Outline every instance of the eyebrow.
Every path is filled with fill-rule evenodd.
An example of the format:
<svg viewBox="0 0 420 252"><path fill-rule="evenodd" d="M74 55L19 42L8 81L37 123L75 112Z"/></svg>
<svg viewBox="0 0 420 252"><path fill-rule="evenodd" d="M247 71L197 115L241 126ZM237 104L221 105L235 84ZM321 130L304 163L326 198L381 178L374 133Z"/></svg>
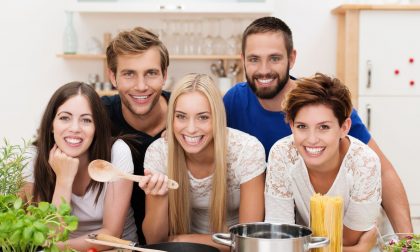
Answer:
<svg viewBox="0 0 420 252"><path fill-rule="evenodd" d="M210 112L209 111L206 111L197 113L199 115L204 114L208 114L206 113L210 114ZM175 113L188 114L182 111L176 110Z"/></svg>
<svg viewBox="0 0 420 252"><path fill-rule="evenodd" d="M266 57L274 57L272 56L279 57L284 57L284 54L280 53L273 53L271 54L270 54ZM246 58L250 58L255 57L259 58L263 57L260 55L254 54L250 54L246 56Z"/></svg>
<svg viewBox="0 0 420 252"><path fill-rule="evenodd" d="M56 114L56 116L57 116L64 113L64 114L73 115L72 113L66 111L62 111ZM89 116L93 117L92 114L86 113L81 115L82 116Z"/></svg>
<svg viewBox="0 0 420 252"><path fill-rule="evenodd" d="M120 72L137 72L137 70L128 68L126 69L121 69ZM147 68L149 69L145 69L144 72L155 71L160 71L160 68Z"/></svg>
<svg viewBox="0 0 420 252"><path fill-rule="evenodd" d="M317 123L317 125L329 123L334 123L331 121L324 121ZM293 122L295 123L308 124L305 122L297 121Z"/></svg>
<svg viewBox="0 0 420 252"><path fill-rule="evenodd" d="M121 73L128 72L137 72L135 70L131 69L121 69L120 71Z"/></svg>
<svg viewBox="0 0 420 252"><path fill-rule="evenodd" d="M147 68L145 72L152 71L159 71L160 73L160 68L149 68L148 70Z"/></svg>

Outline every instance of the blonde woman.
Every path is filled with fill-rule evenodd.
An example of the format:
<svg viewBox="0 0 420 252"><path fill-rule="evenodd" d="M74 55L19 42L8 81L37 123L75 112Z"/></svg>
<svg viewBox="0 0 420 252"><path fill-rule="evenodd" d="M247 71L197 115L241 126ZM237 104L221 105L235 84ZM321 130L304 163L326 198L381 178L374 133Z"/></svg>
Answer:
<svg viewBox="0 0 420 252"><path fill-rule="evenodd" d="M265 156L263 146L255 137L234 129L227 128L225 112L222 98L218 89L210 77L203 74L190 74L182 78L173 92L169 102L167 128L167 140L161 139L154 142L147 150L144 165L148 179L139 184L146 194L146 214L143 224L143 230L147 243L154 243L166 241L178 241L204 243L222 248L211 241L211 233L225 231L230 226L238 223L262 221L264 217L264 184ZM177 180L180 186L178 190L167 190L167 177Z"/></svg>

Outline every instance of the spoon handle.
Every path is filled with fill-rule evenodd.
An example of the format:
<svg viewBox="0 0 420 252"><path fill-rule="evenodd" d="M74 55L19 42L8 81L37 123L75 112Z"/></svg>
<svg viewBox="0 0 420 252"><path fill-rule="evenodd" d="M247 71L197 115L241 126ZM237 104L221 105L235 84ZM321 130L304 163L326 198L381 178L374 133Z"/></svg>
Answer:
<svg viewBox="0 0 420 252"><path fill-rule="evenodd" d="M121 174L121 175L123 178L137 182L140 182L145 176L130 174ZM178 189L179 186L177 182L173 180L169 179L168 180L168 188L171 189Z"/></svg>

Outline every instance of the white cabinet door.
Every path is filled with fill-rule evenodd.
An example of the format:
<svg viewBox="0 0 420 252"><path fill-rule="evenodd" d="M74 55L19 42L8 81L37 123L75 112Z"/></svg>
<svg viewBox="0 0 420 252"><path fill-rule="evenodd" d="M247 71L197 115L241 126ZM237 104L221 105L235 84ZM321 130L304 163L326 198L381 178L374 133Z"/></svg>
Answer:
<svg viewBox="0 0 420 252"><path fill-rule="evenodd" d="M392 163L397 171L405 187L409 199L412 217L420 217L420 97L359 97L359 113L366 126L370 124L370 132L385 154Z"/></svg>
<svg viewBox="0 0 420 252"><path fill-rule="evenodd" d="M416 95L420 94L420 34L419 30L420 24L420 11L369 11L360 11L359 53L359 95ZM409 84L414 80L414 85ZM369 79L369 70L370 72L370 82ZM409 62L411 58L413 62Z"/></svg>

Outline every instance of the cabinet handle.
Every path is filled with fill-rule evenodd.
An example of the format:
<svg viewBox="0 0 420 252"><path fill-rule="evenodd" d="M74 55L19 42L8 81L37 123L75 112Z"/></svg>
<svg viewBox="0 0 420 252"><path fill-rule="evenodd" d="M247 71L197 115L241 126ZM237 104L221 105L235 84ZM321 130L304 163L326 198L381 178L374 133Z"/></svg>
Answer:
<svg viewBox="0 0 420 252"><path fill-rule="evenodd" d="M368 103L366 106L366 114L367 116L366 125L369 132L371 129L371 107Z"/></svg>
<svg viewBox="0 0 420 252"><path fill-rule="evenodd" d="M173 5L167 4L169 5L160 5L159 8L161 10L166 10L170 11L171 10L175 10L179 11L183 10L183 6L181 5Z"/></svg>
<svg viewBox="0 0 420 252"><path fill-rule="evenodd" d="M368 89L371 88L372 71L372 64L370 60L368 60L367 63L367 84L366 86Z"/></svg>

